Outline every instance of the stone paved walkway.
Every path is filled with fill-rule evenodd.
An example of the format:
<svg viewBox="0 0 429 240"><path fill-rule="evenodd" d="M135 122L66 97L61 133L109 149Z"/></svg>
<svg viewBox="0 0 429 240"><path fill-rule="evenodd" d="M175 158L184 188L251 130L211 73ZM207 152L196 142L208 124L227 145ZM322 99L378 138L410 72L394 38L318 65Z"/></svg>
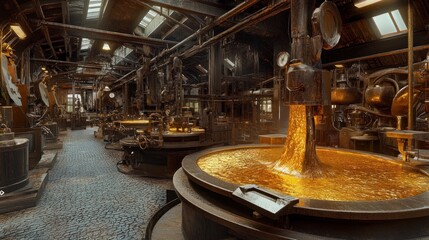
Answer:
<svg viewBox="0 0 429 240"><path fill-rule="evenodd" d="M120 173L116 169L116 162L120 159L122 152L104 149L105 144L100 140L94 138L94 127L83 130L69 131L64 140L64 147L58 154L58 160L49 174L49 180L41 199L36 207L6 214L0 214L0 239L12 240L37 239L46 240L55 239L142 239L150 216L165 203L165 190L172 187L170 180L163 180L128 176Z"/></svg>

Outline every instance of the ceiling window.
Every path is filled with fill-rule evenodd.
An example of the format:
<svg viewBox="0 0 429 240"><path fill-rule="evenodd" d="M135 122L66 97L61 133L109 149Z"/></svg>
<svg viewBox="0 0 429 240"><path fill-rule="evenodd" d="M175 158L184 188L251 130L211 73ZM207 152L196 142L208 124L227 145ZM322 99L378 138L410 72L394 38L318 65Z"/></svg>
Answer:
<svg viewBox="0 0 429 240"><path fill-rule="evenodd" d="M81 45L80 51L81 49L81 51L86 50L88 50L90 48L91 44L91 43L90 39L84 38L82 38Z"/></svg>
<svg viewBox="0 0 429 240"><path fill-rule="evenodd" d="M152 10L149 10L149 11L143 18L138 25L144 28L146 28L149 24L155 17L159 15L158 13ZM154 6L155 9L159 10L162 9L158 6Z"/></svg>
<svg viewBox="0 0 429 240"><path fill-rule="evenodd" d="M398 10L394 10L394 11L389 12L373 17L373 19L376 25L379 32L382 36L398 34L404 32L406 32L407 28L403 19L399 11Z"/></svg>
<svg viewBox="0 0 429 240"><path fill-rule="evenodd" d="M86 20L87 19L95 19L99 18L100 11L102 0L90 0L89 3L87 14Z"/></svg>
<svg viewBox="0 0 429 240"><path fill-rule="evenodd" d="M133 49L123 46L114 51L114 55L112 59L112 64L116 65L124 59L126 59L128 55L132 52L133 52Z"/></svg>

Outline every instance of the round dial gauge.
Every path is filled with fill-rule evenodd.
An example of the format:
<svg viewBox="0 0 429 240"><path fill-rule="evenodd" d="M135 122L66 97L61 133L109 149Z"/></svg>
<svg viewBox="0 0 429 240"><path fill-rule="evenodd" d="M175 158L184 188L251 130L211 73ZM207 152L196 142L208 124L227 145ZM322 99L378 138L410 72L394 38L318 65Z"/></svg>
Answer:
<svg viewBox="0 0 429 240"><path fill-rule="evenodd" d="M286 66L289 61L290 57L290 56L288 52L280 52L277 56L277 65L282 68Z"/></svg>
<svg viewBox="0 0 429 240"><path fill-rule="evenodd" d="M116 97L115 96L115 95L112 91L110 94L109 92L109 97L112 98Z"/></svg>

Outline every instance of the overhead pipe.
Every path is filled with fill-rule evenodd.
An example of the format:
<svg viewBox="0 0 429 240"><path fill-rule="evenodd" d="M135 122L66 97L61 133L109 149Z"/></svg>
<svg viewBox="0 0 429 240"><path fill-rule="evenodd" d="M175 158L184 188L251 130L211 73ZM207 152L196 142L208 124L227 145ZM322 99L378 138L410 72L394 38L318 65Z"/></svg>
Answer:
<svg viewBox="0 0 429 240"><path fill-rule="evenodd" d="M128 73L124 75L120 78L114 81L116 82L112 83L114 84L118 82L132 74L136 72L138 70L135 69L133 70Z"/></svg>
<svg viewBox="0 0 429 240"><path fill-rule="evenodd" d="M220 41L225 38L246 28L249 26L256 24L264 20L290 8L290 4L284 4L290 0L283 0L271 5L264 8L260 10L256 13L241 21L232 27L213 37L208 40L200 45L194 47L179 55L181 56L179 57L188 58L194 55L200 51L211 45Z"/></svg>
<svg viewBox="0 0 429 240"><path fill-rule="evenodd" d="M65 24L54 22L50 22L42 20L38 24L45 26L58 29L63 29L67 31L73 31L80 34L75 34L75 36L92 38L95 39L114 41L122 43L134 43L150 45L155 46L164 46L176 44L178 42L166 40L162 40L154 38L139 36L117 32L103 30L92 28L84 27L73 25Z"/></svg>
<svg viewBox="0 0 429 240"><path fill-rule="evenodd" d="M258 0L248 0L246 1L241 3L229 11L214 20L210 23L204 27L198 30L194 33L172 47L162 52L157 56L153 58L150 60L150 64L153 64L160 60L163 56L169 55L179 48L181 46L191 40L217 26L223 23L229 19L237 15L252 6L258 2L260 1Z"/></svg>
<svg viewBox="0 0 429 240"><path fill-rule="evenodd" d="M56 60L48 59L36 58L32 58L29 60L36 62L41 62L57 64L71 65L75 65L79 67L88 68L95 68L100 69L105 66L103 65L91 64L87 64L83 63L66 61ZM129 67L117 66L112 66L112 68L123 70L131 70L134 68Z"/></svg>

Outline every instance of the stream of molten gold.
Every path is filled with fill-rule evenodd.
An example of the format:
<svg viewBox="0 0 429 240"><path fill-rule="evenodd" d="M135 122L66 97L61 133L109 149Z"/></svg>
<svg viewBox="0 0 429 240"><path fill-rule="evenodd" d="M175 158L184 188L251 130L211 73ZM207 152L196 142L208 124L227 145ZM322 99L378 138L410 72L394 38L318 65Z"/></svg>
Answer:
<svg viewBox="0 0 429 240"><path fill-rule="evenodd" d="M274 169L285 173L299 176L314 177L320 177L323 173L323 167L320 163L315 151L315 142L314 135L309 131L313 131L314 127L312 115L308 115L310 110L304 105L290 105L290 110L288 126L288 132L283 153L278 161L274 165ZM313 126L309 125L313 124Z"/></svg>

